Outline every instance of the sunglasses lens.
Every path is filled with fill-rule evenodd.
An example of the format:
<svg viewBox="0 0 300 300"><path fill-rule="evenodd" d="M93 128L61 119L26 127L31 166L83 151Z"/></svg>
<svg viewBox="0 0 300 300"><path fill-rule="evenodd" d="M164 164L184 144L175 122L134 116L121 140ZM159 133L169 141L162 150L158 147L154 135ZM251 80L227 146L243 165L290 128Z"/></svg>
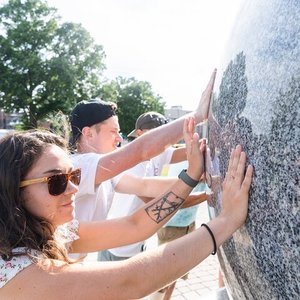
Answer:
<svg viewBox="0 0 300 300"><path fill-rule="evenodd" d="M49 178L48 185L49 193L54 196L56 196L62 194L66 189L68 181L67 174L57 174L59 175L54 175L50 177Z"/></svg>
<svg viewBox="0 0 300 300"><path fill-rule="evenodd" d="M81 176L81 171L82 170L78 169L68 174L60 174L54 175L49 177L48 184L48 189L50 194L54 196L57 196L65 192L69 180L74 184L78 186L80 182Z"/></svg>
<svg viewBox="0 0 300 300"><path fill-rule="evenodd" d="M81 171L82 170L78 169L74 171L70 174L69 180L74 184L78 186L80 184L81 176Z"/></svg>

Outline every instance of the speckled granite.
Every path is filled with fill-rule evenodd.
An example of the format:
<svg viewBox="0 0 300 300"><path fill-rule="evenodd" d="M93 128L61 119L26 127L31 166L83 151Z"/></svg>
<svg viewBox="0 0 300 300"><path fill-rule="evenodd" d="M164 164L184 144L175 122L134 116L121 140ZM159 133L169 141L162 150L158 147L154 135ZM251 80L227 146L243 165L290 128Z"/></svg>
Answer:
<svg viewBox="0 0 300 300"><path fill-rule="evenodd" d="M300 162L300 0L247 0L241 10L225 53L223 64L219 67L212 110L209 119L209 143L213 162L212 173L220 174L223 179L228 161L230 150L239 142L248 154L249 162L256 168L250 195L249 213L245 226L236 232L232 238L221 247L218 254L225 278L227 289L233 299L271 300L276 299L300 299L300 190L299 186ZM221 194L216 190L216 203L210 202L210 214L218 214Z"/></svg>

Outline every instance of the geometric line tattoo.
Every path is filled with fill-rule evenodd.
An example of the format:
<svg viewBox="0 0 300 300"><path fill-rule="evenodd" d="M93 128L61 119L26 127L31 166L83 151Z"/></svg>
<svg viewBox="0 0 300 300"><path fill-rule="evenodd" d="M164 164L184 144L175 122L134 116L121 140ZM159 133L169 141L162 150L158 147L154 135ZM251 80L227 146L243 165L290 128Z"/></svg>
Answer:
<svg viewBox="0 0 300 300"><path fill-rule="evenodd" d="M179 206L183 203L185 199L181 198L175 194L171 191L166 194L160 199L151 205L145 208L146 213L150 216L149 217L153 220L158 224L166 218L175 211L176 211Z"/></svg>

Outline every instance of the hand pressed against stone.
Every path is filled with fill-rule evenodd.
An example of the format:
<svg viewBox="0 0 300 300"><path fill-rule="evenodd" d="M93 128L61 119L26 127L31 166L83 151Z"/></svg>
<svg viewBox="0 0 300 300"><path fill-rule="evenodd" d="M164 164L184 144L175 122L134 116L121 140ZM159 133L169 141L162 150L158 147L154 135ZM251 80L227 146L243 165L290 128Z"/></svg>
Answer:
<svg viewBox="0 0 300 300"><path fill-rule="evenodd" d="M203 92L198 106L196 112L196 117L202 120L204 120L208 119L209 108L210 106L213 89L215 81L217 70L215 69L212 74L206 88Z"/></svg>
<svg viewBox="0 0 300 300"><path fill-rule="evenodd" d="M222 200L222 208L223 206L222 214L230 218L238 227L242 225L246 219L248 206L248 195L250 187L253 171L253 166L248 166L245 175L246 154L242 150L241 146L239 144L231 153L228 169L223 183Z"/></svg>

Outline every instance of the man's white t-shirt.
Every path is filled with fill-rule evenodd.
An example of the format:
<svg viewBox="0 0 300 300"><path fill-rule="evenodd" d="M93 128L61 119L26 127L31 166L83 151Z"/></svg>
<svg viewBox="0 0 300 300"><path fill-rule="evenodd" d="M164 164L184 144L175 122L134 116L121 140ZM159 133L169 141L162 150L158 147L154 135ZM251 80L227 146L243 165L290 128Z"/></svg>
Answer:
<svg viewBox="0 0 300 300"><path fill-rule="evenodd" d="M109 212L107 219L113 219L123 217L130 215L146 204L138 197L136 195L120 193L116 192L113 199L113 203ZM128 257L135 255L137 253L141 252L141 248L142 248L145 242L138 242L133 244L112 249L109 249L110 252L117 256L121 256ZM149 161L145 161L140 163L132 168L123 173L130 174L135 176L144 177L148 175L150 170L149 165Z"/></svg>
<svg viewBox="0 0 300 300"><path fill-rule="evenodd" d="M161 174L161 172L164 166L165 165L169 164L172 158L173 153L175 149L174 147L170 147L166 149L162 153L155 157L154 157L150 160L152 168L152 171L150 176L160 176Z"/></svg>
<svg viewBox="0 0 300 300"><path fill-rule="evenodd" d="M94 153L87 153L85 154L77 154L71 155L71 160L75 168L81 168L81 181L75 199L75 218L80 221L88 221L105 220L111 207L114 195L114 189L121 177L121 174L113 178L103 182L99 186L95 185L95 179L98 162L102 155Z"/></svg>
<svg viewBox="0 0 300 300"><path fill-rule="evenodd" d="M169 164L171 160L174 148L170 147L163 152L159 155L153 158L149 161L145 161L126 171L124 173L133 175L141 177L150 176L156 176L160 175L162 169L165 164ZM144 206L145 204L140 198L134 195L130 194L124 194L116 192L114 196L113 203L110 210L108 215L108 219L118 218L123 217L130 215L140 208ZM141 252L141 250L145 243L145 241L141 241L136 243L120 247L114 248L109 250L113 255L121 257L130 257L135 255Z"/></svg>

